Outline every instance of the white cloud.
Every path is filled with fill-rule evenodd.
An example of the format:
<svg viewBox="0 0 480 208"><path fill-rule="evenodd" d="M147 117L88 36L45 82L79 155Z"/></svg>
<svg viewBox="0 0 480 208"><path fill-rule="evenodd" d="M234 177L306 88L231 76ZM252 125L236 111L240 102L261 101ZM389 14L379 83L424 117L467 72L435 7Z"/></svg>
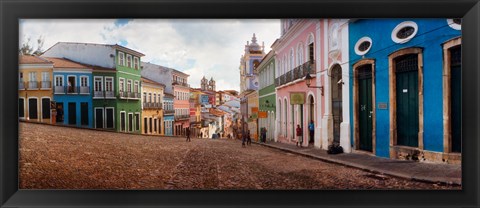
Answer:
<svg viewBox="0 0 480 208"><path fill-rule="evenodd" d="M22 44L24 37L30 37L34 40L41 35L45 37L44 50L60 41L100 43L114 44L115 43L126 42L126 46L145 54L142 60L177 69L190 75L189 82L192 87L200 87L200 80L204 75L208 78L213 77L217 82L217 90L232 89L239 90L239 70L240 58L244 51L244 46L247 41L251 41L252 34L256 32L257 40L260 45L265 41L265 52L269 51L272 43L279 37L280 29L280 20L185 20L181 19L175 20L139 20L135 19L120 25L116 25L114 20L28 20L22 21L20 31Z"/></svg>

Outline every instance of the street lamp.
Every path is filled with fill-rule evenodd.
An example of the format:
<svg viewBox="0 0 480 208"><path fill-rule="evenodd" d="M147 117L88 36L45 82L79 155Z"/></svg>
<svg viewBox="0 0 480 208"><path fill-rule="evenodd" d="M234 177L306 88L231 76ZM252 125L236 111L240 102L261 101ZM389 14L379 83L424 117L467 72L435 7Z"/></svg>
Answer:
<svg viewBox="0 0 480 208"><path fill-rule="evenodd" d="M321 92L322 97L324 94L324 86L311 86L311 82L312 78L308 72L307 75L305 77L305 81L308 88L320 88Z"/></svg>

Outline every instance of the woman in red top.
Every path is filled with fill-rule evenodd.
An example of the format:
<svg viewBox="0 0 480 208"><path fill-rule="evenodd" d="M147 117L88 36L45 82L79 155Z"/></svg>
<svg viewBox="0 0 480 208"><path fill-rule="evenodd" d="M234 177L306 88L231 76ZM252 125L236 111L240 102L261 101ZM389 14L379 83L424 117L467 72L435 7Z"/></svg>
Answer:
<svg viewBox="0 0 480 208"><path fill-rule="evenodd" d="M302 135L302 127L301 129L300 125L297 124L296 133L297 138L297 142L296 146L298 146L302 147L303 140Z"/></svg>

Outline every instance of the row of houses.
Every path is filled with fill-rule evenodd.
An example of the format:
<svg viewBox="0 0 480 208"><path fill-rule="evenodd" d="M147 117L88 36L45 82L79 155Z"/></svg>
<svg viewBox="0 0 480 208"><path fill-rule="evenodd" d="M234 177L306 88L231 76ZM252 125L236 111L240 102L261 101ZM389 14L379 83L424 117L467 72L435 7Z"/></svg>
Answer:
<svg viewBox="0 0 480 208"><path fill-rule="evenodd" d="M346 153L354 152L395 159L410 159L428 162L461 163L461 19L281 19L281 36L272 44L270 53L265 53L263 47L258 45L254 34L251 43L247 42L240 66L242 109L242 124L253 132L257 132L253 138L257 139L262 128L267 128L267 140L292 144L296 143L296 132L297 124L301 127L304 139L302 145L326 150L330 144L339 144ZM309 124L313 122L313 129L309 129Z"/></svg>
<svg viewBox="0 0 480 208"><path fill-rule="evenodd" d="M186 128L191 127L191 134L198 134L202 126L196 125L202 121L200 105L200 100L193 99L196 89L190 87L188 80L189 75L174 69L141 61L142 53L119 45L60 42L45 51L41 56L23 55L19 56L19 119L24 120L124 132L173 136L186 135ZM210 81L214 88L202 90L213 95L205 105L209 103L216 107L234 98L230 93L222 91L215 91L215 82L212 77Z"/></svg>

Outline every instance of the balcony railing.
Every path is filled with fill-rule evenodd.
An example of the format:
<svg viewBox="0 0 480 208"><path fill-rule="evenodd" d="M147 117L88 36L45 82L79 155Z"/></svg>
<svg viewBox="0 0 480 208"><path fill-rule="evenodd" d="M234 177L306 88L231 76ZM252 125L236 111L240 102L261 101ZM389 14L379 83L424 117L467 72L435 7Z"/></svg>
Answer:
<svg viewBox="0 0 480 208"><path fill-rule="evenodd" d="M90 95L90 87L78 86L54 86L53 88L54 94L75 94Z"/></svg>
<svg viewBox="0 0 480 208"><path fill-rule="evenodd" d="M175 115L175 120L188 120L190 117L190 115Z"/></svg>
<svg viewBox="0 0 480 208"><path fill-rule="evenodd" d="M94 91L94 98L115 98L114 93L113 91Z"/></svg>
<svg viewBox="0 0 480 208"><path fill-rule="evenodd" d="M175 112L175 110L164 110L164 114L174 114Z"/></svg>
<svg viewBox="0 0 480 208"><path fill-rule="evenodd" d="M140 99L141 97L140 93L136 92L128 92L120 91L119 94L119 98L124 99Z"/></svg>
<svg viewBox="0 0 480 208"><path fill-rule="evenodd" d="M41 88L44 89L50 89L51 87L51 81L41 81Z"/></svg>
<svg viewBox="0 0 480 208"><path fill-rule="evenodd" d="M31 81L27 82L28 84L27 89L38 89L38 85L39 86L37 81Z"/></svg>
<svg viewBox="0 0 480 208"><path fill-rule="evenodd" d="M79 90L81 94L89 94L90 92L90 88L88 87L83 86L79 87L81 89Z"/></svg>
<svg viewBox="0 0 480 208"><path fill-rule="evenodd" d="M315 70L315 61L308 61L301 65L275 79L275 86L277 87L303 78L308 74L314 74Z"/></svg>
<svg viewBox="0 0 480 208"><path fill-rule="evenodd" d="M19 90L25 90L25 82L21 81L19 81Z"/></svg>
<svg viewBox="0 0 480 208"><path fill-rule="evenodd" d="M143 104L143 108L146 109L162 109L162 103L146 102L144 103Z"/></svg>
<svg viewBox="0 0 480 208"><path fill-rule="evenodd" d="M65 94L65 86L54 86L54 94Z"/></svg>
<svg viewBox="0 0 480 208"><path fill-rule="evenodd" d="M190 87L190 85L186 83L182 82L175 81L171 84L174 85L179 85L187 87Z"/></svg>

